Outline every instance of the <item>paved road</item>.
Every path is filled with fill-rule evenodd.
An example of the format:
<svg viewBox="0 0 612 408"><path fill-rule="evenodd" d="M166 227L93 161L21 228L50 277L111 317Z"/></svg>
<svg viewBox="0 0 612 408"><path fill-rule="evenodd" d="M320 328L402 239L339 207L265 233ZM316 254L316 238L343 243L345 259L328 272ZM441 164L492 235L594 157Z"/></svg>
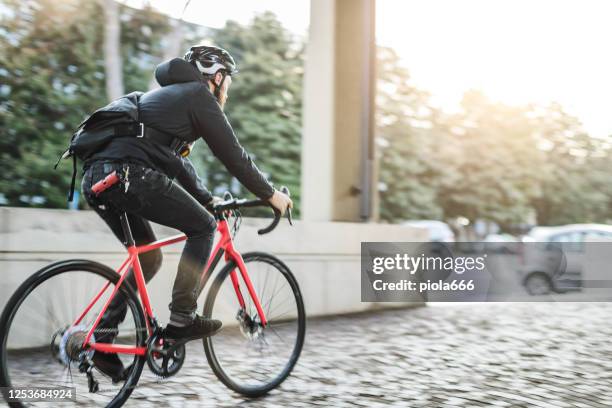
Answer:
<svg viewBox="0 0 612 408"><path fill-rule="evenodd" d="M293 374L281 387L262 399L248 400L230 392L216 378L207 365L200 343L194 342L188 346L188 359L178 376L159 382L145 370L139 386L126 406L225 406L274 407L297 406L346 406L473 407L484 406L507 407L612 407L612 303L533 304L474 304L432 307L313 321L309 323L306 344L299 362Z"/></svg>

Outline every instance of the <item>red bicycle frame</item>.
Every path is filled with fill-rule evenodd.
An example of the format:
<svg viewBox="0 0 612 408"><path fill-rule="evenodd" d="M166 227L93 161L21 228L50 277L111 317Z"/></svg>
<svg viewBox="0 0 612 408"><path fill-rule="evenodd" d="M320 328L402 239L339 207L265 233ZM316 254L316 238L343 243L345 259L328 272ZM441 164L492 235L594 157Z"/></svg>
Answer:
<svg viewBox="0 0 612 408"><path fill-rule="evenodd" d="M133 243L127 245L128 257L117 270L120 277L111 295L104 305L91 328L88 332L83 344L84 348L88 347L94 350L109 353L114 353L144 355L147 347L120 345L109 343L90 343L91 338L103 315L126 277L130 266L133 269L138 291L144 311L147 330L150 336L153 332L154 316L139 259L137 255L186 240L188 238L183 234L166 238L141 246L136 246L133 242L127 221L127 216L123 213L122 220L129 237L128 241ZM215 268L224 252L226 261L234 261L238 268L260 318L261 323L265 328L267 321L263 309L247 272L246 266L240 253L235 249L227 220L223 217L217 222L217 230L220 234L220 239L214 249L201 276L199 291L201 293L211 273ZM111 282L107 282L82 313L74 322L73 326L78 325L98 301L109 287ZM237 296L240 307L245 308L245 301L241 291L238 276L234 268L230 273L231 280Z"/></svg>

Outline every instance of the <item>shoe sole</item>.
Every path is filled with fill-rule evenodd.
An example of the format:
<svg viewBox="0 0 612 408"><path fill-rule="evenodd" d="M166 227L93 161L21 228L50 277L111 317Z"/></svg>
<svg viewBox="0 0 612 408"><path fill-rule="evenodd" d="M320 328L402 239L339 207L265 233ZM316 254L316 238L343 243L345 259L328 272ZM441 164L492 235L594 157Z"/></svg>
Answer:
<svg viewBox="0 0 612 408"><path fill-rule="evenodd" d="M213 332L209 333L205 335L192 336L190 337L177 339L170 337L166 337L163 339L168 340L172 340L176 342L169 348L172 349L178 347L190 341L211 337L217 334L221 331L222 331L223 327L219 328Z"/></svg>
<svg viewBox="0 0 612 408"><path fill-rule="evenodd" d="M94 364L91 366L94 368L101 374L111 379L112 383L115 384L124 380L123 376L124 376L126 369L123 367L121 368L121 372L118 373L114 372L112 373L101 367L104 367L99 364L99 362L97 365L95 361L94 360ZM108 353L106 354L110 354L112 353Z"/></svg>

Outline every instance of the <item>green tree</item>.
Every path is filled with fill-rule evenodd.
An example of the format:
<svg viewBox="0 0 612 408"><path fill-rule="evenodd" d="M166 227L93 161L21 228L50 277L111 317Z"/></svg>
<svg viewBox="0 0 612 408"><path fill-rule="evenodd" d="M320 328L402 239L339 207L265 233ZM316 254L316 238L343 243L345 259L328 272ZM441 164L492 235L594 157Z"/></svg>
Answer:
<svg viewBox="0 0 612 408"><path fill-rule="evenodd" d="M439 196L446 217L451 218L462 216L472 221L479 219L493 221L503 226L524 223L532 211L531 200L539 194L541 172L537 171L544 157L537 147L537 140L528 115L528 109L524 107L515 107L489 101L483 94L474 91L466 93L462 102L462 112L448 119L449 131L444 141L454 147L454 153L446 156L449 176L443 181Z"/></svg>
<svg viewBox="0 0 612 408"><path fill-rule="evenodd" d="M0 188L2 204L23 206L65 207L72 166L65 164L53 172L53 164L64 149L75 127L91 112L106 103L102 46L102 15L98 2L85 0L35 0L27 1L7 0L4 5L0 20L0 130L3 136L0 142ZM146 88L155 59L152 55L159 52L159 38L168 28L167 18L147 8L136 10L121 6L122 39L123 67L127 91Z"/></svg>
<svg viewBox="0 0 612 408"><path fill-rule="evenodd" d="M376 123L376 137L380 167L379 176L380 217L384 220L393 221L412 219L442 219L444 215L438 199L438 188L443 168L435 157L440 140L435 137L437 131L435 127L439 113L429 105L428 94L412 85L408 71L400 65L398 56L392 49L380 47L377 52L378 85Z"/></svg>
<svg viewBox="0 0 612 408"><path fill-rule="evenodd" d="M546 159L538 170L542 173L542 193L532 201L537 213L538 223L545 225L554 225L581 222L606 222L611 219L612 187L609 182L609 176L612 166L611 138L591 138L583 129L578 119L570 115L558 103L535 108L532 117L533 127L538 134L540 147Z"/></svg>
<svg viewBox="0 0 612 408"><path fill-rule="evenodd" d="M69 180L70 166L65 166L54 172L52 168L54 160L65 146L71 131L89 111L104 102L103 65L98 57L100 21L92 17L97 11L97 5L93 2L39 0L26 2L10 0L5 3L6 9L0 21L0 58L2 90L0 97L0 132L3 136L0 142L0 190L7 205L65 207Z"/></svg>
<svg viewBox="0 0 612 408"><path fill-rule="evenodd" d="M121 10L121 20L122 26L121 37L124 84L125 92L140 91L147 91L155 68L163 52L164 40L172 28L168 17L155 11L148 6L142 9L133 9L123 6ZM189 30L192 25L185 24Z"/></svg>

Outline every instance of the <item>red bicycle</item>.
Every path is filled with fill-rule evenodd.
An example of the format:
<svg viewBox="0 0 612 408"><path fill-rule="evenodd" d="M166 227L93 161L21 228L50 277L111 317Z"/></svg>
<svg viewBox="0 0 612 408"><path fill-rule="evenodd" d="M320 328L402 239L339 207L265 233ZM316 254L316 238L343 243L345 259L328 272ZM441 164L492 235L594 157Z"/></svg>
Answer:
<svg viewBox="0 0 612 408"><path fill-rule="evenodd" d="M121 221L127 244L128 257L116 271L100 263L81 259L56 262L38 271L23 283L9 300L0 319L0 387L74 387L80 404L115 407L121 406L132 394L141 375L145 362L153 373L163 378L177 374L183 365L186 354L185 344L164 341L161 327L153 312L138 255L168 245L184 241L187 236L177 235L140 246L135 246L127 216L124 212ZM225 200L214 208L219 238L201 278L199 293L203 291L213 271L224 255L226 263L210 286L203 307L203 316L222 320L225 328L216 336L203 339L205 355L214 373L229 388L248 397L261 396L278 386L289 376L299 357L304 341L306 316L298 283L288 267L275 256L260 252L241 254L234 247L233 239L239 228L241 220L240 208L270 206L262 200L235 199L226 194ZM114 342L102 342L109 329L97 327L112 298L120 295L125 298L128 312L124 320L114 332ZM97 371L91 357L96 352L117 353L127 369L123 380L116 382ZM274 222L257 233L270 233L278 224L282 214L275 210ZM125 278L130 267L134 273L136 289ZM12 406L24 406L24 401L11 400L3 390L5 399Z"/></svg>

